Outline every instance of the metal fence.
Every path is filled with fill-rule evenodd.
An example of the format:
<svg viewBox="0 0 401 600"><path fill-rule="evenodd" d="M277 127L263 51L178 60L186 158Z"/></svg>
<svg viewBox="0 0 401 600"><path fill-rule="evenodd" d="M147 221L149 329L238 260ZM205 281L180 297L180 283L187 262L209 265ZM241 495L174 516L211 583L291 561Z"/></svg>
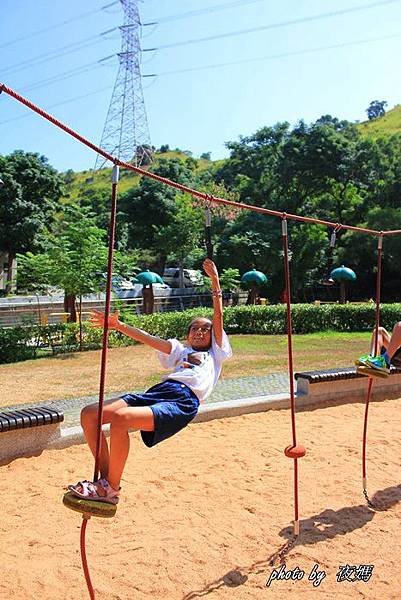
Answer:
<svg viewBox="0 0 401 600"><path fill-rule="evenodd" d="M69 314L65 312L62 300L48 301L33 299L28 302L14 301L10 300L0 304L0 327L10 327L18 325L47 324L66 322ZM154 303L154 312L164 312L179 311L199 307L208 307L212 305L210 293L198 294L183 292L185 293L174 293L168 296L156 297ZM112 299L112 308L129 308L138 314L142 314L142 297ZM99 298L83 302L82 309L82 320L87 320L93 309L104 310L104 298ZM246 299L246 293L242 292L234 299L235 303L244 304ZM223 299L225 305L230 304L234 301L230 294L226 294Z"/></svg>

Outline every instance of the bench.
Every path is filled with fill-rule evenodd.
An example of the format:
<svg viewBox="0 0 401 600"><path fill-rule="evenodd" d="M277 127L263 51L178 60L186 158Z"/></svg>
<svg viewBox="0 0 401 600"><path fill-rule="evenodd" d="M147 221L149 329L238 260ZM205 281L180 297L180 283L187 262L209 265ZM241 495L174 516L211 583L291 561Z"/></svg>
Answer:
<svg viewBox="0 0 401 600"><path fill-rule="evenodd" d="M37 454L50 445L52 441L57 440L60 436L60 423L64 420L64 416L63 412L52 407L48 406L23 407L0 412L0 460L9 459Z"/></svg>
<svg viewBox="0 0 401 600"><path fill-rule="evenodd" d="M305 372L297 372L294 376L297 383L297 398L299 398L301 405L310 404L327 400L354 401L362 401L366 396L366 391L369 378L356 372L356 367L343 367L333 369L309 371ZM401 368L392 366L390 371L390 375L386 378L375 377L372 392L373 399L393 398L401 397Z"/></svg>

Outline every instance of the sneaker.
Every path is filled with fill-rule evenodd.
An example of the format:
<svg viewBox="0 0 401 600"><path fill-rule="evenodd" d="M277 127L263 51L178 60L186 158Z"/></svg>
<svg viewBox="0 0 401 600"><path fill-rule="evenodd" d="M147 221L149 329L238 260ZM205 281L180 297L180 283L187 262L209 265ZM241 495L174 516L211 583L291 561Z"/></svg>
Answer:
<svg viewBox="0 0 401 600"><path fill-rule="evenodd" d="M370 354L365 354L360 357L355 361L355 365L358 366L369 366L368 363L369 360L373 358L374 357Z"/></svg>
<svg viewBox="0 0 401 600"><path fill-rule="evenodd" d="M373 357L370 357L366 362L366 366L373 369L389 374L390 373L390 369L384 357L385 356L377 356Z"/></svg>

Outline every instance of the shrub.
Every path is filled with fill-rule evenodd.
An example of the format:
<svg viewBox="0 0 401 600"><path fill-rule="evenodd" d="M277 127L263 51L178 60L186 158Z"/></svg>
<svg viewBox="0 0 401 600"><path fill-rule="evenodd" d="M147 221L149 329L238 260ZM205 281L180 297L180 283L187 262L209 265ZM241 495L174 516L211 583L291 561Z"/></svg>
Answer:
<svg viewBox="0 0 401 600"><path fill-rule="evenodd" d="M0 363L11 363L34 358L36 357L37 343L33 327L19 327L0 329Z"/></svg>
<svg viewBox="0 0 401 600"><path fill-rule="evenodd" d="M51 354L79 351L79 328L77 323L55 324L43 326L31 325L4 329L0 329L0 363L9 363L34 358L43 354L44 350ZM373 329L375 322L375 304L341 304L323 305L295 304L292 308L292 328L294 334L304 334L330 330L342 332L369 331ZM229 307L224 310L224 318L225 328L228 333L247 334L286 334L286 305L267 305L265 306L249 306ZM126 323L143 329L149 333L164 338L185 338L190 321L197 316L212 317L212 308L196 308L180 312L158 313L151 315L138 315L127 309L122 311L121 318ZM83 348L87 350L100 348L102 344L102 331L85 322L83 326ZM381 306L381 325L390 330L397 321L401 320L401 304L390 304ZM109 331L109 347L135 345L135 341L115 331Z"/></svg>

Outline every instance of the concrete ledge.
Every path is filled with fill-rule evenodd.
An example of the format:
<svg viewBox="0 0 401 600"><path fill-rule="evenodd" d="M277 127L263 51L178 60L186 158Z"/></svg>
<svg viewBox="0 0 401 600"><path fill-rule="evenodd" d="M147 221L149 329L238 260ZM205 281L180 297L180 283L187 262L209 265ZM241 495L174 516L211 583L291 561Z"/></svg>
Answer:
<svg viewBox="0 0 401 600"><path fill-rule="evenodd" d="M304 405L333 400L343 401L345 400L352 401L363 400L366 396L367 387L369 380L368 376L349 379L340 379L335 381L319 382L310 382L304 378L297 379L297 397L301 400ZM396 398L401 396L401 374L391 374L387 379L375 377L372 389L372 399Z"/></svg>
<svg viewBox="0 0 401 600"><path fill-rule="evenodd" d="M42 427L0 433L0 459L3 463L19 457L37 455L46 449L62 449L74 445L86 443L81 426L61 428L59 423ZM298 390L296 396L296 409L306 408L330 402L345 402L364 401L368 382L368 377L311 384L304 379L301 384L298 379ZM287 409L291 406L289 393L252 397L201 405L198 414L192 423L200 423L218 419L271 410ZM386 398L397 398L401 396L401 375L392 375L387 379L377 379L374 383L372 396L375 401ZM103 429L106 436L109 436L109 427L107 424Z"/></svg>
<svg viewBox="0 0 401 600"><path fill-rule="evenodd" d="M252 397L235 400L225 401L202 405L200 406L198 414L192 422L195 423L206 422L215 419L237 416L251 413L264 412L268 410L288 408L290 405L290 399L288 394L275 394L275 395Z"/></svg>
<svg viewBox="0 0 401 600"><path fill-rule="evenodd" d="M23 456L27 457L40 454L46 448L51 447L51 444L60 438L61 432L60 423L55 423L44 426L1 432L0 437L0 461L9 460Z"/></svg>
<svg viewBox="0 0 401 600"><path fill-rule="evenodd" d="M197 415L190 425L194 424L227 417L238 416L245 414L259 412L274 409L288 408L290 403L288 394L279 394L263 397L252 397L232 401L218 402L201 406ZM81 426L76 426L62 429L58 437L51 440L46 447L62 449L74 445L86 443ZM103 427L104 434L109 437L109 425Z"/></svg>

